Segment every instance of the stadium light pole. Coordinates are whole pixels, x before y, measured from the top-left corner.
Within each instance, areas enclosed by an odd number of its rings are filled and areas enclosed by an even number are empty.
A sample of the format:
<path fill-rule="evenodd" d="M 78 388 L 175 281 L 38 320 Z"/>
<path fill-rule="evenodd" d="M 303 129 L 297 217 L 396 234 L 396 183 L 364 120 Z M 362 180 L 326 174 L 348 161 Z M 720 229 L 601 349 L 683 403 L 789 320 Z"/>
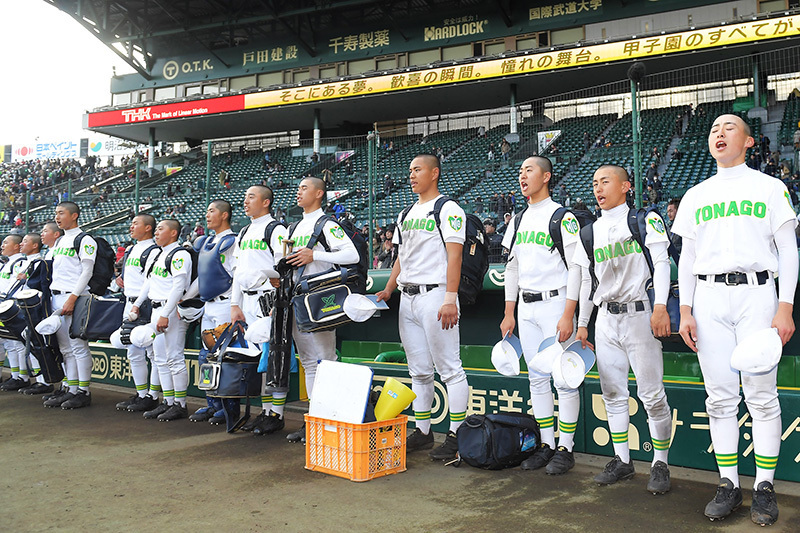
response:
<path fill-rule="evenodd" d="M 72 201 L 72 184 L 73 180 L 71 175 L 70 173 L 70 177 L 68 180 L 68 201 Z"/>
<path fill-rule="evenodd" d="M 376 135 L 375 131 L 370 131 L 367 136 L 368 144 L 368 207 L 368 215 L 369 219 L 368 224 L 368 246 L 369 268 L 372 268 L 373 262 L 373 253 L 374 223 L 374 174 L 375 170 L 376 140 Z"/>
<path fill-rule="evenodd" d="M 140 199 L 140 161 L 137 157 L 135 168 L 135 206 L 134 213 L 137 214 L 139 213 Z"/>
<path fill-rule="evenodd" d="M 212 153 L 213 145 L 213 141 L 208 141 L 207 148 L 207 167 L 206 174 L 205 197 L 205 207 L 209 206 L 210 200 L 211 174 Z M 208 224 L 206 220 L 205 229 L 208 230 Z"/>
<path fill-rule="evenodd" d="M 637 99 L 638 97 L 638 84 L 646 76 L 646 69 L 644 64 L 640 62 L 634 62 L 628 70 L 628 74 L 631 84 L 632 126 L 633 148 L 634 170 L 635 194 L 635 205 L 638 209 L 642 207 L 642 180 L 641 157 L 641 150 L 639 126 L 639 112 Z"/>
<path fill-rule="evenodd" d="M 25 222 L 25 234 L 29 233 L 29 223 L 30 203 L 30 199 L 31 191 L 26 189 L 25 195 L 26 193 Z"/>

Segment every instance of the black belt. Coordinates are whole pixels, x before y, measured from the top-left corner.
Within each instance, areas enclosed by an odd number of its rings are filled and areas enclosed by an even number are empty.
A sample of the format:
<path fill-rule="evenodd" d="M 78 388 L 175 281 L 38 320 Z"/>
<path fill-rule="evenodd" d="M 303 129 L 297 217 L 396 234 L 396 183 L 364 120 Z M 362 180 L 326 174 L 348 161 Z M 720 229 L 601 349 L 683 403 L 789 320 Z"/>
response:
<path fill-rule="evenodd" d="M 151 303 L 152 308 L 155 309 L 159 308 L 165 305 L 165 302 L 153 301 Z"/>
<path fill-rule="evenodd" d="M 68 294 L 68 291 L 64 291 L 54 290 L 51 289 L 51 294 L 56 295 Z"/>
<path fill-rule="evenodd" d="M 548 295 L 548 299 L 558 296 L 559 292 L 558 290 L 553 290 L 549 291 L 546 291 L 542 293 L 538 293 L 525 291 L 522 292 L 522 298 L 524 303 L 530 303 L 537 302 L 541 301 L 545 299 L 545 295 Z"/>
<path fill-rule="evenodd" d="M 421 293 L 423 288 L 425 288 L 425 292 L 430 291 L 439 287 L 439 284 L 429 284 L 427 285 L 406 285 L 402 288 L 402 292 L 409 295 L 417 295 Z"/>
<path fill-rule="evenodd" d="M 242 293 L 250 296 L 262 294 L 266 292 L 269 292 L 269 290 L 246 290 Z M 222 299 L 226 299 L 228 298 L 224 298 Z"/>
<path fill-rule="evenodd" d="M 222 296 L 223 295 L 219 296 L 208 301 L 210 302 L 214 302 L 228 300 L 229 298 L 230 297 Z M 248 294 L 246 291 L 245 294 Z"/>
<path fill-rule="evenodd" d="M 707 280 L 719 283 L 725 283 L 726 285 L 733 286 L 744 284 L 748 284 L 748 274 L 741 272 L 732 272 L 728 273 L 715 275 L 698 275 L 698 279 L 705 281 Z M 755 273 L 758 285 L 762 285 L 766 283 L 769 277 L 769 271 L 761 271 Z"/>
<path fill-rule="evenodd" d="M 131 303 L 135 303 L 138 298 L 139 297 L 129 297 L 128 296 L 127 301 Z"/>
<path fill-rule="evenodd" d="M 645 305 L 644 301 L 637 301 L 628 303 L 606 302 L 605 304 L 606 308 L 609 313 L 614 314 L 622 314 L 626 313 L 630 310 L 633 310 L 637 312 L 644 311 L 645 309 Z"/>

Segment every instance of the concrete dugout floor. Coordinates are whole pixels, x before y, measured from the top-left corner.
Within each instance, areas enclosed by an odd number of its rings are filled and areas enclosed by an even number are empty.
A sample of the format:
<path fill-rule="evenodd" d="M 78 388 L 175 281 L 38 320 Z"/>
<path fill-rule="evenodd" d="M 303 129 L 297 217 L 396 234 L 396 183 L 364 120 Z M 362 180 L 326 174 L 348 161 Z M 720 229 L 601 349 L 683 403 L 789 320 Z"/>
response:
<path fill-rule="evenodd" d="M 751 478 L 743 478 L 744 506 L 723 522 L 710 522 L 701 512 L 714 493 L 717 474 L 672 467 L 672 493 L 659 497 L 644 491 L 650 465 L 638 462 L 636 478 L 611 487 L 597 487 L 591 479 L 608 462 L 606 457 L 578 455 L 576 467 L 567 475 L 558 477 L 517 469 L 489 472 L 468 467 L 452 468 L 430 461 L 425 452 L 410 453 L 406 472 L 360 483 L 305 470 L 304 445 L 287 443 L 285 434 L 300 426 L 302 415 L 297 411 L 288 412 L 286 430 L 264 438 L 246 434 L 227 435 L 221 428 L 182 420 L 174 422 L 149 421 L 136 414 L 116 411 L 113 405 L 130 394 L 130 390 L 94 384 L 92 406 L 74 411 L 43 408 L 39 398 L 0 392 L 0 502 L 4 532 L 47 531 L 166 531 L 178 532 L 321 531 L 515 531 L 647 532 L 759 531 L 749 518 Z M 800 484 L 778 481 L 780 520 L 769 531 L 800 532 Z"/>

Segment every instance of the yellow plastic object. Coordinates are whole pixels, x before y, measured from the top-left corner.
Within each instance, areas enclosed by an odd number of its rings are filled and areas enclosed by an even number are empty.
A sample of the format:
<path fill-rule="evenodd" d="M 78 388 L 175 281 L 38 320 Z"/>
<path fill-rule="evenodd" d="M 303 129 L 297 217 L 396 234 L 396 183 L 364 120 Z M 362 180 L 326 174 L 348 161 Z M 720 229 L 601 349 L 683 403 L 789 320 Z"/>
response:
<path fill-rule="evenodd" d="M 394 419 L 416 398 L 416 394 L 408 387 L 394 378 L 390 377 L 385 380 L 381 394 L 374 408 L 376 421 L 380 421 Z"/>
<path fill-rule="evenodd" d="M 367 481 L 375 478 L 406 471 L 406 459 L 407 415 L 402 415 L 392 420 L 362 424 L 353 424 L 314 417 L 306 414 L 306 469 L 325 473 L 359 482 Z"/>

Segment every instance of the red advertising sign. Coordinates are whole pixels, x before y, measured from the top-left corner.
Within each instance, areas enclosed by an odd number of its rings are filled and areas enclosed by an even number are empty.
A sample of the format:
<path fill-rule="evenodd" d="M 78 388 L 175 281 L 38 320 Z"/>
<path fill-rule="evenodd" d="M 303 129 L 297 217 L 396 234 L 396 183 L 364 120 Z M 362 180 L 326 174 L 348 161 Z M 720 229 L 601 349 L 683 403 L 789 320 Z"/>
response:
<path fill-rule="evenodd" d="M 88 115 L 88 128 L 144 122 L 149 122 L 214 114 L 226 112 L 244 110 L 245 95 L 230 96 L 208 99 L 157 105 L 150 105 L 141 107 L 92 113 Z"/>

